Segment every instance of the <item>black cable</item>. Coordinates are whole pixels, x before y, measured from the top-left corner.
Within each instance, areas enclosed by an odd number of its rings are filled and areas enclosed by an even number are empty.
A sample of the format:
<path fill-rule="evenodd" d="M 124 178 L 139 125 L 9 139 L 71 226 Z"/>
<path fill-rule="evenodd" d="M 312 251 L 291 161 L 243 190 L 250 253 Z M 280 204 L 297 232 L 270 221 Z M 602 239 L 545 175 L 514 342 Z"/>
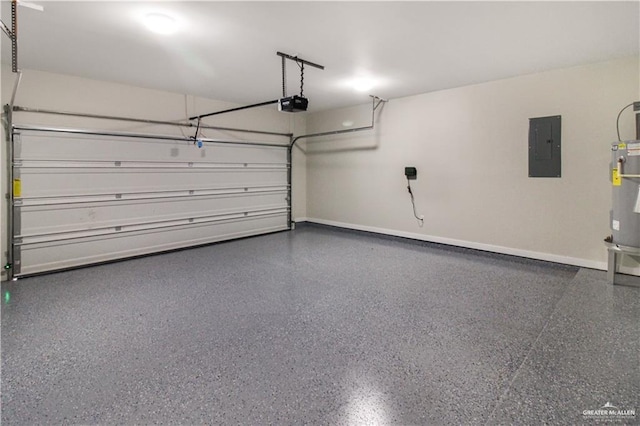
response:
<path fill-rule="evenodd" d="M 619 127 L 619 119 L 623 111 L 627 108 L 634 105 L 634 102 L 633 102 L 621 109 L 617 117 L 616 123 L 616 127 L 617 131 L 618 141 L 621 142 L 620 132 Z"/>
<path fill-rule="evenodd" d="M 420 226 L 423 226 L 424 220 L 423 218 L 417 215 L 416 209 L 414 196 L 410 185 L 410 181 L 407 177 L 407 181 L 408 185 L 407 188 L 410 195 L 411 200 L 413 208 L 413 212 L 416 219 L 420 222 Z"/>

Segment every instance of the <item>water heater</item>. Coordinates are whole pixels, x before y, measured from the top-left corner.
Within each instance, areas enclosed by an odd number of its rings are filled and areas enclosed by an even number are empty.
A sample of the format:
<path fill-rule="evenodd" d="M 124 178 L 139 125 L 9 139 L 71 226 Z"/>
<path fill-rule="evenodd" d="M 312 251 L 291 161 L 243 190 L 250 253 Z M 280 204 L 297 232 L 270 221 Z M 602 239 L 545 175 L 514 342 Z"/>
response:
<path fill-rule="evenodd" d="M 613 243 L 619 246 L 624 246 L 634 248 L 640 248 L 640 139 L 622 142 L 617 142 L 612 144 L 611 178 L 613 190 L 613 199 L 611 217 L 611 224 Z"/>

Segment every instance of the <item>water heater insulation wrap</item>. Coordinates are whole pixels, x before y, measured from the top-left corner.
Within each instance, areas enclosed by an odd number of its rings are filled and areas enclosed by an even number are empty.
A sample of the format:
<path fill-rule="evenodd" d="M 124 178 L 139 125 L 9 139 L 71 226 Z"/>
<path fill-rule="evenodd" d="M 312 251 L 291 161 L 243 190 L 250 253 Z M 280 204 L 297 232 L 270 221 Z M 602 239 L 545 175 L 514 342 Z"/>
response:
<path fill-rule="evenodd" d="M 624 175 L 640 175 L 640 139 L 630 141 L 614 143 L 612 149 L 611 176 L 613 192 L 613 199 L 611 221 L 611 226 L 614 243 L 623 246 L 640 248 L 640 212 L 638 208 L 640 203 L 640 177 L 624 177 Z M 622 159 L 621 171 L 619 160 Z"/>

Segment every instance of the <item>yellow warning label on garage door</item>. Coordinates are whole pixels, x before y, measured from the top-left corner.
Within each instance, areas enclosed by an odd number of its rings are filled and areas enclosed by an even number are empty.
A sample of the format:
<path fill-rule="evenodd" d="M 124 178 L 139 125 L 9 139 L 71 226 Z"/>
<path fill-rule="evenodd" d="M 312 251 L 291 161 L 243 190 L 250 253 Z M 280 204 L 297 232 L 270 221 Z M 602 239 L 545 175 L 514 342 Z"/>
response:
<path fill-rule="evenodd" d="M 21 179 L 14 179 L 13 182 L 13 196 L 16 197 L 21 197 Z"/>

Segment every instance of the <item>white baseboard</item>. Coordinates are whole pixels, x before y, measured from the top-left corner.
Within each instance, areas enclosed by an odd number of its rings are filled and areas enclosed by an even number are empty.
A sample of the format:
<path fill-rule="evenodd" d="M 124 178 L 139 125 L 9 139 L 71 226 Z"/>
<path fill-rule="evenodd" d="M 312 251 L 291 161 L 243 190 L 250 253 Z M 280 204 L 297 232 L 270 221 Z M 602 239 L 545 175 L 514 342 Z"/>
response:
<path fill-rule="evenodd" d="M 545 261 L 607 271 L 607 262 L 584 259 L 539 252 L 467 241 L 420 234 L 395 230 L 339 222 L 328 220 L 313 218 L 298 218 L 296 222 L 302 221 L 327 225 L 343 228 L 363 231 L 406 238 L 454 246 L 528 258 Z M 640 275 L 640 268 L 633 268 L 620 266 L 619 272 L 632 275 Z"/>

